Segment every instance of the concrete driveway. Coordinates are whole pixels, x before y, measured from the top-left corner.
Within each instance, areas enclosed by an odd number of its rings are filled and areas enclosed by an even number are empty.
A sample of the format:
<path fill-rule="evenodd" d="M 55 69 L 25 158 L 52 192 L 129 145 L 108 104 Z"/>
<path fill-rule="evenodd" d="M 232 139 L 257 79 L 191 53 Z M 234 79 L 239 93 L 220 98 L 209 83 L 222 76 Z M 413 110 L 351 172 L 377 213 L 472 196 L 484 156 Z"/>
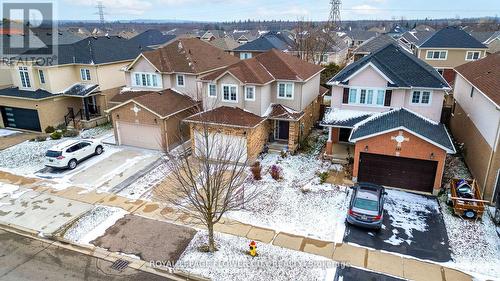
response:
<path fill-rule="evenodd" d="M 451 260 L 451 252 L 446 229 L 437 199 L 435 197 L 422 195 L 396 190 L 387 189 L 388 193 L 384 207 L 384 213 L 383 226 L 380 231 L 372 231 L 347 224 L 344 241 L 379 250 L 394 252 L 419 258 L 439 262 L 446 262 Z"/>

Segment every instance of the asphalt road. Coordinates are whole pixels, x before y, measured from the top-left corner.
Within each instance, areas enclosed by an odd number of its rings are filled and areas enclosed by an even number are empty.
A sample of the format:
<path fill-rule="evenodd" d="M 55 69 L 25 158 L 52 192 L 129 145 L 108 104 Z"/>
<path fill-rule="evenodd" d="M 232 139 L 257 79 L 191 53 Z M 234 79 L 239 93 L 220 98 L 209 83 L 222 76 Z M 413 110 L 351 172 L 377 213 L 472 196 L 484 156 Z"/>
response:
<path fill-rule="evenodd" d="M 12 233 L 0 230 L 0 281 L 39 280 L 63 280 L 67 281 L 72 280 L 152 280 L 150 281 L 162 280 L 171 281 L 169 279 L 152 274 L 128 268 L 121 272 L 111 269 L 111 263 L 106 261 L 52 245 L 48 243 L 29 238 Z"/>

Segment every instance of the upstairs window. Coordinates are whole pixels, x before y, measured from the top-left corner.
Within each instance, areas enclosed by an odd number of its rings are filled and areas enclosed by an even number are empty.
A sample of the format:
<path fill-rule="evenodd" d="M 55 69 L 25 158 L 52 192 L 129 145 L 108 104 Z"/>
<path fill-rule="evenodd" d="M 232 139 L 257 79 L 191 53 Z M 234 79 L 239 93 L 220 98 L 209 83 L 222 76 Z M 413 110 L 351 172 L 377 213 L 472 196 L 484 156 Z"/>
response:
<path fill-rule="evenodd" d="M 243 59 L 248 59 L 252 58 L 252 53 L 240 53 L 240 59 L 245 60 Z"/>
<path fill-rule="evenodd" d="M 379 106 L 384 106 L 385 98 L 385 89 L 374 89 L 350 88 L 349 95 L 348 104 L 358 105 Z"/>
<path fill-rule="evenodd" d="M 23 88 L 30 88 L 31 86 L 28 69 L 27 67 L 19 67 L 19 71 L 21 82 Z"/>
<path fill-rule="evenodd" d="M 428 50 L 426 54 L 426 59 L 431 60 L 446 60 L 447 58 L 447 51 L 445 50 Z"/>
<path fill-rule="evenodd" d="M 161 87 L 160 84 L 160 79 L 159 75 L 152 73 L 133 73 L 133 81 L 132 79 L 133 86 L 146 87 L 150 87 L 157 88 Z"/>
<path fill-rule="evenodd" d="M 255 86 L 246 86 L 245 89 L 245 100 L 249 100 L 251 101 L 255 100 Z"/>
<path fill-rule="evenodd" d="M 82 69 L 84 68 L 80 69 L 81 79 L 83 81 L 89 81 L 91 80 L 90 71 L 89 69 Z"/>
<path fill-rule="evenodd" d="M 465 60 L 470 61 L 472 61 L 477 60 L 481 58 L 481 52 L 479 51 L 468 51 L 466 52 L 466 56 Z"/>
<path fill-rule="evenodd" d="M 208 89 L 208 96 L 211 97 L 217 97 L 216 86 L 215 84 L 209 84 Z"/>
<path fill-rule="evenodd" d="M 237 86 L 235 85 L 224 85 L 222 86 L 223 94 L 223 101 L 232 102 L 238 102 L 237 93 Z"/>
<path fill-rule="evenodd" d="M 185 76 L 183 75 L 176 75 L 176 80 L 178 88 L 179 87 L 184 87 L 185 85 Z"/>
<path fill-rule="evenodd" d="M 45 79 L 43 70 L 40 70 L 39 68 L 38 72 L 40 81 L 41 84 L 45 84 Z"/>
<path fill-rule="evenodd" d="M 431 92 L 429 91 L 413 91 L 411 99 L 411 103 L 414 104 L 418 104 L 427 105 L 431 103 Z"/>
<path fill-rule="evenodd" d="M 278 98 L 283 99 L 293 99 L 294 85 L 293 83 L 278 83 Z"/>

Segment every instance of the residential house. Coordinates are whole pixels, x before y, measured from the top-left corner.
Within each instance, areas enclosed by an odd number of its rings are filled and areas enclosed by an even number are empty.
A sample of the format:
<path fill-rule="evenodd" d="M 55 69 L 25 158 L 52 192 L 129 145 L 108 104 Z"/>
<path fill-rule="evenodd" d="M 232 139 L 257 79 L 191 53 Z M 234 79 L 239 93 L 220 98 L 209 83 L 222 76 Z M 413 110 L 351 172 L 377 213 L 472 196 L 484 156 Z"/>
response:
<path fill-rule="evenodd" d="M 224 37 L 215 39 L 209 42 L 212 45 L 220 49 L 225 51 L 226 53 L 234 55 L 233 52 L 234 49 L 240 46 L 240 44 L 231 37 L 227 36 Z"/>
<path fill-rule="evenodd" d="M 221 38 L 226 36 L 226 32 L 222 30 L 208 30 L 204 32 L 199 33 L 202 34 L 200 38 L 201 40 L 209 42 L 218 38 Z"/>
<path fill-rule="evenodd" d="M 448 83 L 453 83 L 455 78 L 454 68 L 465 63 L 482 58 L 486 55 L 486 51 L 487 47 L 463 30 L 457 27 L 447 27 L 438 31 L 426 40 L 419 44 L 416 44 L 416 56 L 437 69 L 440 74 L 442 74 Z"/>
<path fill-rule="evenodd" d="M 344 41 L 348 46 L 349 48 L 354 49 L 366 41 L 378 35 L 378 33 L 374 31 L 354 30 L 350 31 L 347 31 L 342 37 Z"/>
<path fill-rule="evenodd" d="M 487 54 L 493 54 L 500 51 L 500 31 L 490 31 L 488 32 L 470 32 L 470 34 L 480 42 L 484 44 L 488 49 L 487 50 Z"/>
<path fill-rule="evenodd" d="M 234 40 L 240 44 L 243 44 L 247 43 L 256 39 L 267 32 L 268 31 L 260 31 L 240 30 L 234 30 L 231 35 L 231 36 Z"/>
<path fill-rule="evenodd" d="M 396 24 L 386 33 L 386 34 L 396 39 L 398 39 L 404 33 L 408 31 L 406 28 L 401 26 L 402 25 Z"/>
<path fill-rule="evenodd" d="M 239 57 L 241 59 L 248 59 L 253 57 L 257 55 L 268 51 L 272 49 L 277 49 L 284 52 L 294 52 L 296 49 L 296 45 L 294 36 L 290 32 L 284 31 L 279 31 L 275 32 L 270 32 L 254 40 L 242 45 L 238 47 L 233 50 L 235 56 Z"/>
<path fill-rule="evenodd" d="M 326 113 L 320 125 L 329 128 L 329 137 L 324 155 L 340 162 L 347 162 L 346 158 L 354 160 L 352 176 L 354 181 L 366 181 L 388 186 L 431 193 L 436 193 L 441 187 L 441 179 L 447 153 L 455 153 L 454 146 L 444 125 L 439 123 L 445 91 L 450 89 L 448 84 L 434 68 L 395 44 L 390 44 L 347 66 L 327 83 L 332 86 L 332 96 L 331 107 Z"/>
<path fill-rule="evenodd" d="M 500 53 L 496 53 L 479 60 L 462 65 L 455 68 L 457 74 L 454 89 L 455 104 L 450 123 L 451 130 L 457 142 L 463 143 L 463 154 L 468 167 L 479 185 L 484 199 L 490 201 L 498 200 L 498 195 L 500 191 L 500 181 L 499 177 L 500 167 L 500 147 L 499 143 L 500 125 Z"/>
<path fill-rule="evenodd" d="M 154 49 L 155 49 L 175 39 L 176 35 L 171 35 L 165 34 L 158 30 L 151 29 L 143 32 L 129 39 L 130 40 L 136 44 L 142 46 L 148 47 Z"/>
<path fill-rule="evenodd" d="M 322 65 L 325 65 L 333 63 L 337 65 L 344 65 L 347 61 L 348 51 L 348 47 L 343 40 L 336 40 L 327 46 L 325 51 L 320 53 L 315 54 L 314 59 L 314 63 L 318 63 Z"/>
<path fill-rule="evenodd" d="M 404 44 L 412 50 L 412 53 L 416 53 L 416 46 L 419 46 L 429 38 L 435 34 L 435 31 L 425 31 L 411 30 L 413 31 L 408 31 L 402 34 L 398 39 L 398 40 Z"/>
<path fill-rule="evenodd" d="M 272 50 L 213 72 L 202 77 L 203 106 L 205 111 L 192 116 L 185 120 L 191 125 L 191 138 L 194 151 L 200 151 L 199 137 L 203 135 L 206 125 L 209 131 L 221 131 L 221 138 L 243 146 L 246 151 L 245 159 L 254 161 L 270 141 L 270 149 L 294 151 L 298 148 L 300 140 L 304 138 L 319 119 L 319 112 L 321 101 L 321 97 L 325 92 L 320 89 L 320 74 L 323 68 L 272 48 Z"/>
<path fill-rule="evenodd" d="M 364 42 L 352 51 L 352 58 L 351 56 L 352 61 L 356 61 L 382 48 L 389 44 L 395 44 L 406 50 L 411 53 L 412 53 L 410 49 L 404 44 L 398 41 L 392 37 L 388 35 L 383 34 L 372 38 Z"/>
<path fill-rule="evenodd" d="M 196 38 L 179 38 L 160 48 L 139 54 L 125 69 L 126 86 L 110 101 L 114 106 L 107 111 L 112 115 L 116 142 L 121 145 L 127 145 L 152 149 L 172 149 L 189 135 L 189 130 L 183 130 L 182 120 L 191 115 L 197 110 L 198 101 L 202 101 L 201 82 L 197 81 L 200 76 L 215 70 L 223 68 L 239 61 L 236 57 L 230 55 L 206 42 Z"/>
<path fill-rule="evenodd" d="M 60 124 L 88 127 L 107 121 L 104 111 L 107 107 L 107 102 L 125 83 L 125 77 L 120 70 L 131 62 L 144 49 L 123 38 L 119 37 L 90 37 L 71 44 L 57 46 L 58 58 L 53 65 L 40 66 L 30 60 L 24 61 L 15 60 L 9 66 L 12 85 L 0 90 L 0 109 L 2 117 L 0 121 L 0 126 L 36 131 L 42 131 L 48 126 L 56 126 Z M 23 54 L 20 58 L 30 57 L 38 51 Z"/>

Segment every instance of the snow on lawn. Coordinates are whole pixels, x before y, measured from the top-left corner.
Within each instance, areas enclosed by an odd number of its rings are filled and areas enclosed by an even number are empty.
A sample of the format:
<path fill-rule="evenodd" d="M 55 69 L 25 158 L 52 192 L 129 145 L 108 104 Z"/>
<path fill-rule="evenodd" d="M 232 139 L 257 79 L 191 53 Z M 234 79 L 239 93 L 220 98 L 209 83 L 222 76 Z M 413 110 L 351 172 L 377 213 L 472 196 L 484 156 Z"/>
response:
<path fill-rule="evenodd" d="M 167 163 L 162 162 L 161 164 L 154 168 L 124 189 L 116 194 L 118 195 L 126 197 L 130 199 L 137 199 L 141 198 L 148 197 L 148 193 L 159 183 L 167 176 L 168 172 L 168 167 Z"/>
<path fill-rule="evenodd" d="M 128 212 L 120 208 L 101 206 L 97 206 L 85 214 L 70 226 L 63 234 L 63 238 L 76 243 L 90 245 L 90 242 L 103 235 L 107 229 L 116 223 L 116 221 L 125 216 Z"/>
<path fill-rule="evenodd" d="M 317 238 L 324 240 L 341 242 L 345 229 L 345 215 L 347 211 L 349 189 L 343 186 L 336 186 L 329 184 L 320 184 L 318 173 L 334 169 L 341 169 L 340 166 L 319 160 L 313 155 L 303 155 L 289 156 L 283 159 L 278 155 L 269 154 L 262 160 L 262 180 L 256 181 L 250 176 L 245 183 L 245 187 L 248 193 L 258 192 L 256 198 L 245 206 L 244 210 L 229 212 L 228 217 L 250 224 L 258 225 L 280 231 Z M 273 180 L 268 170 L 273 164 L 277 164 L 282 170 L 282 179 L 278 181 Z"/>
<path fill-rule="evenodd" d="M 18 131 L 11 130 L 0 128 L 0 137 L 4 137 L 19 133 L 21 132 Z"/>
<path fill-rule="evenodd" d="M 484 214 L 482 220 L 475 221 L 463 219 L 452 214 L 452 209 L 445 204 L 441 199 L 440 201 L 443 212 L 443 216 L 447 231 L 450 246 L 452 250 L 452 257 L 453 261 L 448 264 L 458 269 L 470 272 L 475 275 L 478 274 L 493 277 L 500 279 L 500 238 L 496 232 L 496 228 L 488 213 Z"/>
<path fill-rule="evenodd" d="M 250 240 L 243 238 L 230 235 L 217 233 L 215 238 L 218 251 L 214 253 L 201 252 L 197 249 L 205 244 L 208 239 L 206 231 L 199 231 L 194 237 L 175 265 L 175 268 L 195 274 L 208 277 L 215 281 L 222 280 L 294 280 L 298 281 L 303 280 L 333 280 L 335 273 L 335 262 L 329 259 L 314 255 L 290 250 L 267 244 L 257 243 L 257 248 L 258 256 L 254 258 L 247 254 L 248 247 Z"/>
<path fill-rule="evenodd" d="M 427 216 L 422 215 L 433 211 L 439 214 L 439 206 L 435 199 L 427 198 L 421 195 L 396 190 L 386 189 L 387 194 L 384 206 L 390 216 L 391 224 L 393 227 L 403 229 L 408 238 L 405 240 L 398 236 L 399 232 L 395 229 L 393 235 L 388 239 L 384 241 L 394 245 L 401 245 L 404 241 L 411 245 L 413 236 L 413 231 L 425 232 L 428 227 L 426 220 Z"/>

